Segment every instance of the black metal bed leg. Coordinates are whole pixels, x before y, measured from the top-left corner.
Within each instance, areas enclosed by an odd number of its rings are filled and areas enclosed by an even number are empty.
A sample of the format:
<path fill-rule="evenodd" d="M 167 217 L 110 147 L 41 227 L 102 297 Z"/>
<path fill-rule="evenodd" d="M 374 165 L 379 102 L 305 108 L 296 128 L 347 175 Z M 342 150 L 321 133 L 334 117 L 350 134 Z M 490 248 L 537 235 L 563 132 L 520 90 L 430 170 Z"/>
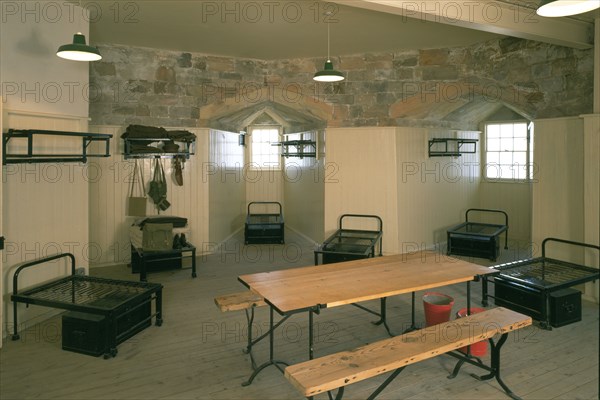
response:
<path fill-rule="evenodd" d="M 163 321 L 162 314 L 162 288 L 156 292 L 155 299 L 155 306 L 156 310 L 155 325 L 158 326 L 162 326 Z"/>
<path fill-rule="evenodd" d="M 482 276 L 481 278 L 482 286 L 482 301 L 481 303 L 483 307 L 487 307 L 488 305 L 488 281 L 486 276 Z"/>
<path fill-rule="evenodd" d="M 19 340 L 20 338 L 17 327 L 18 327 L 18 323 L 17 314 L 18 314 L 17 309 L 17 302 L 13 300 L 13 334 L 11 338 L 14 341 Z"/>

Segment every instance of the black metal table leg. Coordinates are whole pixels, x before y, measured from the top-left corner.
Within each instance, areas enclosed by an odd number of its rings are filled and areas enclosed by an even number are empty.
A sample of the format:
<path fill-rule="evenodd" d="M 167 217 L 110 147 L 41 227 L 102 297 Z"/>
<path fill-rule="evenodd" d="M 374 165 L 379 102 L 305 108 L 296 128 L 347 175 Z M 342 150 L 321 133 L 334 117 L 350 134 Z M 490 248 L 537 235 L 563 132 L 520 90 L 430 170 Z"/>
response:
<path fill-rule="evenodd" d="M 416 323 L 416 315 L 415 317 L 416 309 L 416 296 L 415 292 L 412 292 L 411 297 L 411 326 L 406 329 L 403 333 L 406 333 L 417 330 Z"/>
<path fill-rule="evenodd" d="M 377 321 L 373 321 L 372 323 L 377 326 L 383 324 L 385 328 L 389 335 L 390 336 L 395 336 L 391 331 L 387 323 L 387 315 L 386 311 L 387 307 L 387 299 L 388 298 L 384 297 L 380 299 L 380 319 Z"/>
<path fill-rule="evenodd" d="M 250 385 L 259 373 L 266 368 L 271 365 L 273 365 L 283 373 L 284 370 L 282 368 L 279 364 L 283 365 L 288 366 L 289 364 L 283 361 L 277 360 L 274 359 L 274 310 L 272 306 L 270 306 L 270 318 L 269 341 L 269 360 L 254 370 L 252 374 L 247 381 L 243 382 L 241 386 L 246 386 Z"/>

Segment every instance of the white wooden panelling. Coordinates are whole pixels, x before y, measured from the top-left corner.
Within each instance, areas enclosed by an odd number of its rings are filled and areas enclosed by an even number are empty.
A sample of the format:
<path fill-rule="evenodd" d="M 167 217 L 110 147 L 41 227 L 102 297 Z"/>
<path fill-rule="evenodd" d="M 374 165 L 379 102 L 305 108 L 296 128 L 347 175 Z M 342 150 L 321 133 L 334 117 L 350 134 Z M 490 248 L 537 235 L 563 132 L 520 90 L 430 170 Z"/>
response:
<path fill-rule="evenodd" d="M 0 259 L 0 325 L 0 331 L 3 333 L 0 335 L 0 349 L 2 348 L 3 340 L 1 340 L 4 336 L 4 296 L 6 292 L 4 288 L 4 283 L 3 255 Z M 4 178 L 0 182 L 0 236 L 4 236 L 3 223 L 3 184 Z M 4 142 L 2 135 L 4 131 L 3 126 L 3 103 L 4 102 L 0 101 L 0 137 Z M 0 159 L 2 158 L 3 152 L 3 146 L 0 150 Z"/>
<path fill-rule="evenodd" d="M 389 254 L 398 253 L 398 220 L 396 150 L 396 128 L 336 128 L 327 130 L 326 134 L 327 146 L 326 150 L 324 227 L 326 237 L 335 232 L 338 226 L 339 217 L 343 214 L 374 214 L 382 218 L 384 226 L 383 245 L 384 252 Z M 356 228 L 373 229 L 369 224 L 355 226 Z"/>
<path fill-rule="evenodd" d="M 244 173 L 246 192 L 246 204 L 256 201 L 257 202 L 263 202 L 267 201 L 272 202 L 278 202 L 284 205 L 283 187 L 284 185 L 284 170 L 251 170 L 244 168 L 245 174 Z M 252 209 L 256 212 L 273 212 L 263 207 L 262 211 L 261 208 L 257 207 Z"/>
<path fill-rule="evenodd" d="M 325 174 L 325 160 L 322 156 L 318 160 L 314 158 L 285 158 L 284 175 L 284 205 L 285 225 L 299 232 L 316 243 L 321 243 L 324 239 L 324 196 Z M 305 133 L 303 139 L 308 140 L 313 140 L 323 143 L 323 131 Z M 290 140 L 300 139 L 292 136 Z"/>
<path fill-rule="evenodd" d="M 491 182 L 483 180 L 480 187 L 480 208 L 498 209 L 506 212 L 509 217 L 509 240 L 515 240 L 525 243 L 531 243 L 531 183 L 519 182 Z M 503 223 L 503 217 L 499 216 L 494 216 L 494 220 L 486 221 L 493 223 Z"/>
<path fill-rule="evenodd" d="M 17 265 L 22 262 L 62 252 L 70 252 L 75 255 L 77 267 L 87 267 L 89 262 L 88 252 L 90 248 L 88 233 L 88 184 L 86 176 L 87 166 L 80 163 L 42 163 L 40 164 L 12 164 L 3 166 L 3 232 L 6 237 L 5 248 L 3 252 L 3 269 L 2 273 L 5 284 L 2 288 L 3 296 L 12 291 L 12 276 Z M 3 130 L 14 129 L 38 129 L 83 132 L 87 131 L 87 122 L 86 118 L 17 111 L 4 109 Z M 20 274 L 20 287 L 27 287 L 71 272 L 65 260 L 59 260 Z M 20 312 L 20 325 L 28 326 L 53 313 L 50 309 L 34 307 L 27 309 L 23 306 Z M 41 151 L 49 151 L 55 148 L 56 141 L 50 137 L 45 138 L 36 138 L 36 148 Z M 12 313 L 6 313 L 6 323 L 3 330 L 12 328 Z"/>
<path fill-rule="evenodd" d="M 467 133 L 433 132 L 420 128 L 397 128 L 398 206 L 398 238 L 400 251 L 413 251 L 417 248 L 433 248 L 441 252 L 446 239 L 446 232 L 448 228 L 463 221 L 466 209 L 477 206 L 480 179 L 479 164 L 479 151 L 475 154 L 464 154 L 460 157 L 428 157 L 428 140 L 434 138 L 455 137 L 479 139 L 479 133 Z"/>
<path fill-rule="evenodd" d="M 229 237 L 243 226 L 246 213 L 245 206 L 245 200 L 246 194 L 244 174 L 244 148 L 237 143 L 239 134 L 215 130 L 210 130 L 208 145 L 208 153 L 209 157 L 204 169 L 203 178 L 207 181 L 209 189 L 209 241 L 205 245 L 207 251 L 214 250 L 216 246 Z"/>
<path fill-rule="evenodd" d="M 136 218 L 126 215 L 127 200 L 131 176 L 133 172 L 134 160 L 125 160 L 123 156 L 123 141 L 120 137 L 126 127 L 114 126 L 94 126 L 90 128 L 93 132 L 112 134 L 110 158 L 99 158 L 90 163 L 93 168 L 93 176 L 89 178 L 90 186 L 90 239 L 94 246 L 95 253 L 91 256 L 90 261 L 93 266 L 121 264 L 130 262 L 130 249 L 129 228 Z M 176 128 L 188 130 L 197 136 L 195 154 L 185 162 L 183 173 L 184 184 L 180 187 L 174 183 L 172 163 L 170 159 L 162 159 L 168 187 L 167 197 L 172 206 L 160 215 L 173 215 L 188 218 L 187 239 L 201 249 L 201 242 L 208 240 L 208 181 L 202 177 L 208 158 L 208 130 L 196 128 Z M 137 161 L 142 168 L 146 191 L 154 169 L 153 159 L 141 159 Z M 147 204 L 147 215 L 159 215 L 150 198 Z"/>
<path fill-rule="evenodd" d="M 585 242 L 591 244 L 600 245 L 600 114 L 584 116 L 584 208 L 584 232 Z M 600 298 L 599 282 L 586 284 L 585 292 L 589 297 L 594 298 L 597 303 L 600 303 Z M 598 251 L 585 251 L 585 265 L 599 267 L 600 263 Z M 596 19 L 597 23 L 600 24 L 600 20 Z"/>
<path fill-rule="evenodd" d="M 542 240 L 547 237 L 554 237 L 577 241 L 584 241 L 584 192 L 583 187 L 584 165 L 584 151 L 583 120 L 577 117 L 567 118 L 539 120 L 535 121 L 536 129 L 534 152 L 534 161 L 537 167 L 537 181 L 533 183 L 532 240 L 540 255 Z M 583 251 L 566 246 L 552 245 L 550 256 L 566 259 L 576 262 L 583 262 Z"/>

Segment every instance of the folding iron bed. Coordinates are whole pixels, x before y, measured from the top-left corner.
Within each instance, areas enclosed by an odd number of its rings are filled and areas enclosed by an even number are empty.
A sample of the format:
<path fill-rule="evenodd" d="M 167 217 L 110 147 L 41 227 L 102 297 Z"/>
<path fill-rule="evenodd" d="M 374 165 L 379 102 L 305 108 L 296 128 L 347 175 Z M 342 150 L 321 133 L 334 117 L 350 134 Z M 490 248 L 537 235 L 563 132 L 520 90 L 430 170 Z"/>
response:
<path fill-rule="evenodd" d="M 339 220 L 339 227 L 337 231 L 324 241 L 314 253 L 315 261 L 315 265 L 318 265 L 319 257 L 320 253 L 322 256 L 322 263 L 325 264 L 367 258 L 375 256 L 377 244 L 379 244 L 379 251 L 378 255 L 382 256 L 382 245 L 383 223 L 380 217 L 375 215 L 349 214 L 343 214 Z M 366 230 L 350 229 L 344 228 L 344 218 L 353 218 L 376 219 L 378 226 L 378 230 Z"/>
<path fill-rule="evenodd" d="M 499 254 L 499 236 L 505 231 L 505 249 L 508 249 L 508 217 L 507 213 L 501 210 L 472 208 L 467 210 L 465 214 L 465 222 L 447 230 L 447 255 L 458 255 L 482 258 L 487 258 L 495 262 Z M 505 225 L 469 221 L 469 213 L 472 211 L 503 214 L 505 218 Z"/>
<path fill-rule="evenodd" d="M 496 305 L 503 306 L 528 315 L 539 321 L 542 328 L 551 329 L 551 326 L 557 327 L 581 320 L 581 293 L 569 288 L 573 286 L 587 282 L 594 281 L 599 278 L 599 269 L 566 261 L 546 257 L 546 243 L 555 242 L 576 246 L 600 250 L 599 246 L 555 238 L 546 238 L 542 243 L 542 256 L 489 267 L 497 271 L 495 274 L 483 277 L 482 283 L 483 305 L 487 307 L 488 297 L 494 298 Z M 494 296 L 488 293 L 488 280 L 494 284 Z"/>
<path fill-rule="evenodd" d="M 275 243 L 284 244 L 284 221 L 281 204 L 278 202 L 249 202 L 247 210 L 247 215 L 245 225 L 245 244 L 258 244 Z M 278 213 L 262 213 L 252 212 L 253 208 L 255 210 L 257 205 L 273 205 L 278 207 Z"/>
<path fill-rule="evenodd" d="M 16 270 L 13 277 L 13 292 L 11 296 L 14 315 L 14 332 L 11 340 L 18 340 L 18 310 L 17 303 L 22 303 L 62 309 L 72 311 L 63 316 L 63 348 L 86 354 L 96 355 L 104 354 L 104 358 L 114 357 L 117 353 L 117 345 L 149 326 L 153 317 L 157 326 L 162 326 L 162 285 L 157 283 L 135 282 L 80 275 L 76 273 L 74 256 L 70 253 L 63 253 L 46 257 L 22 264 Z M 61 258 L 69 258 L 71 262 L 71 275 L 58 278 L 37 286 L 20 291 L 18 287 L 19 274 L 25 269 Z M 151 301 L 155 300 L 155 314 L 151 313 Z"/>

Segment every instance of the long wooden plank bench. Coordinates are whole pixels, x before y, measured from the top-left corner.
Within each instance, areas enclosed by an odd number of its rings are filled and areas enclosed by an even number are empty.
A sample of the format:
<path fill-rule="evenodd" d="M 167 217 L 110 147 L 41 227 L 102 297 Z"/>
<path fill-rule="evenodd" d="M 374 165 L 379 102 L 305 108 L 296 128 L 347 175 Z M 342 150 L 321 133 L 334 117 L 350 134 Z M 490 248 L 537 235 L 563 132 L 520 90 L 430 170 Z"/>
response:
<path fill-rule="evenodd" d="M 339 388 L 336 399 L 341 399 L 345 386 L 388 372 L 393 372 L 368 399 L 373 399 L 408 365 L 447 353 L 459 359 L 453 374 L 455 376 L 462 365 L 466 362 L 487 370 L 490 373 L 478 379 L 488 379 L 495 378 L 509 396 L 518 399 L 500 378 L 500 348 L 507 338 L 509 332 L 531 325 L 532 321 L 530 317 L 504 308 L 499 307 L 462 318 L 383 340 L 363 346 L 351 351 L 345 351 L 325 356 L 290 366 L 285 369 L 285 376 L 304 396 L 309 397 Z M 481 361 L 453 351 L 486 339 L 491 343 L 491 366 L 484 365 Z M 492 339 L 497 333 L 503 335 L 496 344 Z"/>
<path fill-rule="evenodd" d="M 248 290 L 244 290 L 246 291 L 215 297 L 214 302 L 220 310 L 224 312 L 230 311 L 245 310 L 266 305 L 263 298 L 257 294 Z"/>
<path fill-rule="evenodd" d="M 220 296 L 214 298 L 215 303 L 219 309 L 223 312 L 244 310 L 246 315 L 247 323 L 247 346 L 243 353 L 249 354 L 253 368 L 255 368 L 256 364 L 252 352 L 252 348 L 254 344 L 266 337 L 268 333 L 262 335 L 258 338 L 253 340 L 252 335 L 252 325 L 255 317 L 254 310 L 255 308 L 264 306 L 267 304 L 261 296 L 249 290 Z"/>

